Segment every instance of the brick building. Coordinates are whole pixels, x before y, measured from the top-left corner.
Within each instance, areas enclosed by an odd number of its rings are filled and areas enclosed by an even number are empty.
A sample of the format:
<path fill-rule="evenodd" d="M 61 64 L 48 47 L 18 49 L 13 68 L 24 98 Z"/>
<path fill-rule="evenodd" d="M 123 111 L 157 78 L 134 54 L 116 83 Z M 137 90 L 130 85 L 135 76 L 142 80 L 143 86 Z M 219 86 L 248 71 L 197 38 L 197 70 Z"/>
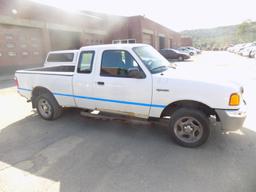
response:
<path fill-rule="evenodd" d="M 180 34 L 169 29 L 149 19 L 142 16 L 123 17 L 85 11 L 77 13 L 64 11 L 64 10 L 28 1 L 20 0 L 0 0 L 0 75 L 14 71 L 15 69 L 42 65 L 44 59 L 47 52 L 51 50 L 73 49 L 77 49 L 83 46 L 95 44 L 124 43 L 145 43 L 150 44 L 157 49 L 182 46 L 182 38 Z"/>

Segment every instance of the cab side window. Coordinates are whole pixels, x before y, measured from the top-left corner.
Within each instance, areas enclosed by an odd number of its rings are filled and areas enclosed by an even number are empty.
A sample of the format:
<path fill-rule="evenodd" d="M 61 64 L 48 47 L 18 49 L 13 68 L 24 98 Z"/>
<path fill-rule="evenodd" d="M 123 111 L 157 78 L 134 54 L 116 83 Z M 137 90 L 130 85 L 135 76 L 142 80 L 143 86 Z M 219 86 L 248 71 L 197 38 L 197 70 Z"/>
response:
<path fill-rule="evenodd" d="M 47 58 L 47 62 L 72 62 L 74 58 L 74 53 L 50 53 Z"/>
<path fill-rule="evenodd" d="M 79 59 L 78 69 L 77 72 L 80 73 L 91 73 L 92 69 L 93 62 L 94 58 L 94 51 L 83 51 L 85 52 L 81 52 Z"/>
<path fill-rule="evenodd" d="M 134 69 L 132 70 L 137 69 L 137 70 L 142 72 L 142 71 L 138 64 L 129 52 L 122 50 L 108 50 L 103 52 L 102 58 L 100 75 L 102 76 L 121 77 L 126 77 L 130 78 L 129 74 L 129 70 Z"/>

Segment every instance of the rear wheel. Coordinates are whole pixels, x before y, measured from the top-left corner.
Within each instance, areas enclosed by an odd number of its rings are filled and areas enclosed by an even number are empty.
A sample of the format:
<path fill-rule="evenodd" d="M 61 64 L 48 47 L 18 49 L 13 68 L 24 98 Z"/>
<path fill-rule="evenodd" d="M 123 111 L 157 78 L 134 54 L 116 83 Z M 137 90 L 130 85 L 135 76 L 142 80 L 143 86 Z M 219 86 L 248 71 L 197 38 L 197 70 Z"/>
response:
<path fill-rule="evenodd" d="M 62 113 L 62 108 L 58 103 L 54 97 L 54 96 L 48 93 L 46 93 L 39 95 L 36 99 L 36 101 L 35 101 L 38 114 L 44 119 L 47 120 L 53 120 L 59 118 Z"/>
<path fill-rule="evenodd" d="M 210 131 L 209 124 L 209 120 L 207 116 L 202 112 L 198 110 L 194 109 L 181 108 L 176 111 L 171 117 L 170 126 L 170 130 L 172 139 L 177 143 L 182 146 L 189 147 L 197 147 L 205 143 L 209 136 Z"/>
<path fill-rule="evenodd" d="M 254 57 L 253 52 L 254 51 L 250 51 L 249 56 L 249 58 L 253 58 Z"/>

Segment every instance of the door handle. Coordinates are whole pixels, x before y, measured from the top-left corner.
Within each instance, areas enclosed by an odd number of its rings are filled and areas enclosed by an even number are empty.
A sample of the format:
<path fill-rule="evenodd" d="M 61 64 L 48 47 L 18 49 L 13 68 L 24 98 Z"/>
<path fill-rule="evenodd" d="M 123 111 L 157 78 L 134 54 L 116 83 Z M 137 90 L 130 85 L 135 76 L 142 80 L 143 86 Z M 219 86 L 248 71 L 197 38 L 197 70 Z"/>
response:
<path fill-rule="evenodd" d="M 98 85 L 104 85 L 104 82 L 97 82 Z"/>

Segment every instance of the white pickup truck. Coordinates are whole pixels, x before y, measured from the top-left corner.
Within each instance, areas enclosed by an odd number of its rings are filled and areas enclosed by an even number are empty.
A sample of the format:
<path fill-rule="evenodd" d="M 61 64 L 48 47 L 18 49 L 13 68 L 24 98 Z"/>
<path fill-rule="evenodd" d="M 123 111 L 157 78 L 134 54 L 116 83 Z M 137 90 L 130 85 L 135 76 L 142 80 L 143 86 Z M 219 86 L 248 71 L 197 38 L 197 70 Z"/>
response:
<path fill-rule="evenodd" d="M 150 120 L 164 118 L 169 119 L 170 134 L 174 141 L 183 146 L 188 147 L 196 147 L 202 144 L 207 140 L 210 130 L 210 117 L 215 117 L 217 121 L 221 122 L 223 129 L 228 130 L 235 130 L 241 128 L 246 117 L 245 103 L 243 99 L 243 87 L 231 82 L 219 82 L 215 79 L 196 77 L 190 74 L 185 75 L 180 70 L 176 69 L 152 47 L 144 44 L 116 44 L 114 45 L 104 45 L 81 47 L 80 52 L 75 65 L 68 65 L 38 68 L 26 70 L 20 70 L 15 73 L 18 92 L 32 102 L 33 108 L 36 108 L 40 116 L 47 120 L 52 120 L 58 118 L 61 114 L 63 107 L 75 107 L 83 109 L 96 110 L 142 118 Z"/>

